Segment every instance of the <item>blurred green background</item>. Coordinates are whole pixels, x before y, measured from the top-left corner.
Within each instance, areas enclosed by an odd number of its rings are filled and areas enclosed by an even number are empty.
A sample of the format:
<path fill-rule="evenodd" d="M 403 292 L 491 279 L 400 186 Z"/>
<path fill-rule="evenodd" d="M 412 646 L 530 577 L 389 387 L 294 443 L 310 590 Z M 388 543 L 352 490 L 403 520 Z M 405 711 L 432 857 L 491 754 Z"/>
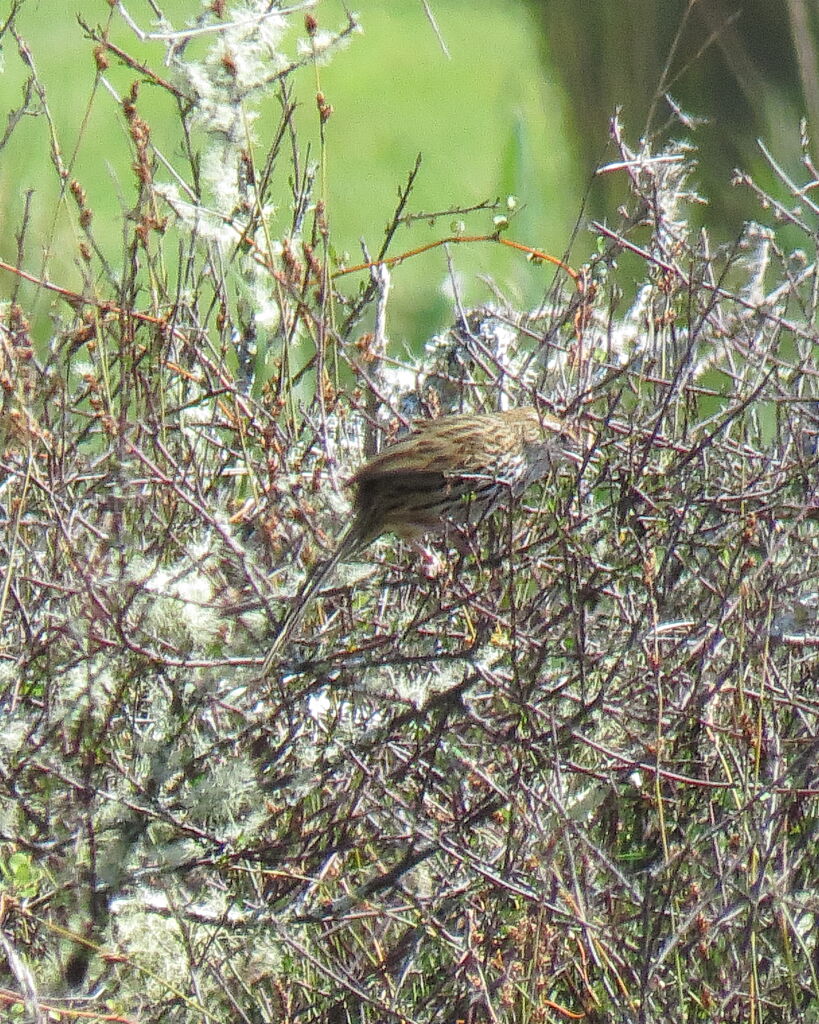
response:
<path fill-rule="evenodd" d="M 808 65 L 814 54 L 815 12 L 799 0 L 791 0 L 786 18 L 780 6 L 749 0 L 728 6 L 717 0 L 630 0 L 612 5 L 580 0 L 428 0 L 449 55 L 444 52 L 420 0 L 362 0 L 354 5 L 364 31 L 324 67 L 303 69 L 294 77 L 302 141 L 312 140 L 312 156 L 318 158 L 317 86 L 335 110 L 327 125 L 327 194 L 331 232 L 337 250 L 360 262 L 359 238 L 377 252 L 402 186 L 419 153 L 423 164 L 407 212 L 442 211 L 514 195 L 519 205 L 508 236 L 579 263 L 590 254 L 591 235 L 572 236 L 595 165 L 617 156 L 608 146 L 607 119 L 620 104 L 634 146 L 647 123 L 661 128 L 669 110 L 661 94 L 666 89 L 689 113 L 712 119 L 692 135 L 703 147 L 702 184 L 712 204 L 701 214 L 720 235 L 731 237 L 758 206 L 728 184 L 733 165 L 751 166 L 774 188 L 754 140 L 762 134 L 789 170 L 799 172 L 798 118 L 815 107 Z M 124 213 L 134 204 L 130 144 L 116 100 L 101 87 L 93 97 L 94 50 L 77 21 L 77 12 L 90 24 L 104 23 L 111 13 L 107 0 L 80 0 L 72 6 L 25 0 L 18 23 L 46 90 L 51 119 L 26 117 L 0 154 L 0 258 L 68 287 L 78 287 L 76 207 L 70 197 L 61 199 L 49 143 L 52 134 L 71 173 L 86 188 L 100 244 L 114 267 L 122 246 Z M 452 319 L 451 283 L 445 250 L 437 249 L 394 270 L 389 333 L 398 346 L 415 344 Z M 457 291 L 465 305 L 492 299 L 487 277 L 519 308 L 541 303 L 553 273 L 501 248 L 486 244 L 451 248 Z M 143 86 L 138 111 L 151 124 L 153 140 L 172 161 L 179 159 L 176 110 L 158 89 Z M 137 40 L 115 10 L 110 39 L 163 74 L 163 43 Z M 3 115 L 18 104 L 27 70 L 8 36 L 4 46 Z M 622 175 L 596 181 L 587 196 L 589 214 L 612 218 L 626 187 Z M 400 252 L 451 233 L 455 215 L 399 230 L 391 252 Z M 342 0 L 321 0 L 313 10 L 322 29 L 335 30 L 347 20 Z M 172 23 L 181 26 L 202 8 L 195 0 L 174 0 L 161 6 Z M 261 155 L 278 120 L 273 105 L 255 126 Z M 137 74 L 113 64 L 105 74 L 116 89 L 125 93 Z M 152 30 L 151 4 L 134 0 L 126 8 L 144 30 Z M 493 213 L 482 211 L 465 220 L 467 233 L 491 233 Z M 23 291 L 34 315 L 46 313 L 53 298 Z M 29 191 L 32 213 L 19 257 L 16 238 Z M 803 13 L 799 56 L 793 41 L 798 12 Z M 289 219 L 285 208 L 271 233 L 284 232 Z M 10 295 L 14 282 L 4 273 L 0 293 Z M 304 36 L 301 14 L 296 14 L 293 35 Z M 686 132 L 675 121 L 667 132 L 677 138 Z"/>
<path fill-rule="evenodd" d="M 431 4 L 450 56 L 446 56 L 419 0 L 363 0 L 355 6 L 364 30 L 323 67 L 302 69 L 295 77 L 302 145 L 311 140 L 314 160 L 319 153 L 315 96 L 317 83 L 335 110 L 327 126 L 327 193 L 331 234 L 337 250 L 361 262 L 360 239 L 377 252 L 397 201 L 397 193 L 420 153 L 423 164 L 407 211 L 433 212 L 517 195 L 521 208 L 509 234 L 529 244 L 563 251 L 578 211 L 578 179 L 570 156 L 569 119 L 561 89 L 543 72 L 535 22 L 526 3 L 453 0 Z M 55 132 L 64 159 L 88 193 L 88 204 L 95 212 L 95 228 L 112 262 L 121 248 L 123 214 L 133 203 L 130 145 L 115 98 L 102 90 L 91 100 L 95 69 L 91 50 L 72 8 L 28 1 L 19 22 L 46 89 Z M 70 197 L 59 202 L 58 182 L 49 153 L 49 130 L 44 118 L 28 119 L 2 154 L 0 189 L 2 200 L 1 258 L 13 264 L 25 192 L 32 189 L 32 212 L 22 265 L 37 275 L 47 262 L 49 279 L 68 287 L 77 287 L 75 207 Z M 452 321 L 446 253 L 441 249 L 403 264 L 394 271 L 390 330 L 398 346 L 424 340 L 433 328 Z M 478 275 L 491 275 L 512 301 L 525 305 L 538 302 L 552 274 L 528 264 L 522 256 L 488 245 L 456 247 L 451 254 L 459 290 L 465 304 L 489 299 L 490 291 Z M 138 111 L 151 124 L 153 141 L 174 160 L 179 132 L 174 108 L 158 89 L 142 86 Z M 163 44 L 137 41 L 115 13 L 110 39 L 162 74 Z M 454 216 L 400 230 L 391 251 L 400 252 L 451 233 Z M 4 107 L 17 106 L 26 69 L 6 41 Z M 347 20 L 341 2 L 326 0 L 313 9 L 322 29 L 339 29 Z M 278 107 L 273 104 L 255 126 L 261 155 L 278 122 Z M 190 0 L 177 0 L 162 7 L 174 24 L 181 25 L 201 7 Z M 100 24 L 109 14 L 105 0 L 83 0 L 77 7 L 88 24 Z M 137 75 L 112 63 L 105 75 L 123 94 Z M 491 233 L 493 213 L 481 211 L 466 222 L 469 233 Z M 148 5 L 134 0 L 126 8 L 144 30 L 152 28 Z M 303 39 L 302 15 L 294 16 L 294 27 Z M 272 234 L 289 223 L 286 208 Z M 8 296 L 12 283 L 5 275 L 1 290 Z"/>

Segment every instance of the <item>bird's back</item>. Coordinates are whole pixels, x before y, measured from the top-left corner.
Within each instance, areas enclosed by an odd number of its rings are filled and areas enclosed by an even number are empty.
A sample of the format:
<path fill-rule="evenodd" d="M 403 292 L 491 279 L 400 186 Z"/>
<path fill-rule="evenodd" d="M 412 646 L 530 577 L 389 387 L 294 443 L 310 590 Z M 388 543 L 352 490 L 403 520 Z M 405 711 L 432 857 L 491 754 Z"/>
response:
<path fill-rule="evenodd" d="M 362 547 L 386 531 L 413 540 L 428 533 L 441 532 L 449 522 L 461 525 L 477 522 L 507 500 L 521 493 L 528 485 L 547 471 L 549 460 L 533 456 L 539 447 L 551 446 L 560 424 L 549 418 L 542 419 L 533 407 L 525 407 L 500 413 L 454 415 L 420 422 L 411 433 L 395 442 L 361 468 L 350 481 L 355 490 L 356 543 Z"/>

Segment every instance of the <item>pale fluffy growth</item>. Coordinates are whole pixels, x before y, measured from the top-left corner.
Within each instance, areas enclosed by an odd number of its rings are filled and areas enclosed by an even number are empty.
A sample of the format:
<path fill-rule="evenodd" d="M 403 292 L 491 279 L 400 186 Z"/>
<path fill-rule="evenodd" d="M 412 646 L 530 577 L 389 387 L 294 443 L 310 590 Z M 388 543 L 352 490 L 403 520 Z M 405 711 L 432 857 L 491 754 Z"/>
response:
<path fill-rule="evenodd" d="M 162 198 L 173 211 L 181 224 L 202 241 L 212 242 L 224 247 L 234 245 L 240 236 L 240 226 L 225 217 L 218 212 L 185 199 L 176 185 L 168 183 L 157 183 L 154 187 L 155 193 Z"/>
<path fill-rule="evenodd" d="M 127 950 L 129 957 L 140 964 L 142 975 L 142 998 L 158 1003 L 167 998 L 168 988 L 180 990 L 189 982 L 187 949 L 179 924 L 173 916 L 155 912 L 150 909 L 144 911 L 135 904 L 116 915 L 117 944 L 121 948 Z"/>
<path fill-rule="evenodd" d="M 654 294 L 653 285 L 645 285 L 638 289 L 634 301 L 622 319 L 612 323 L 608 329 L 601 329 L 600 346 L 607 348 L 609 360 L 624 366 L 635 353 L 649 347 L 652 333 L 651 305 Z"/>
<path fill-rule="evenodd" d="M 327 64 L 336 51 L 349 45 L 352 35 L 340 39 L 328 31 L 320 30 L 310 39 L 300 39 L 297 45 L 297 53 L 301 56 L 314 56 L 319 65 Z M 355 30 L 360 32 L 361 28 L 357 26 Z"/>
<path fill-rule="evenodd" d="M 258 327 L 272 331 L 278 327 L 281 319 L 281 310 L 275 296 L 275 290 L 271 287 L 270 276 L 266 270 L 260 268 L 254 275 L 249 285 L 255 322 Z M 273 247 L 275 256 L 282 248 L 277 245 Z"/>
<path fill-rule="evenodd" d="M 202 570 L 202 565 L 208 555 L 207 547 L 190 551 L 187 558 L 178 564 L 167 567 L 146 567 L 144 563 L 136 562 L 132 567 L 132 579 L 139 584 L 142 592 L 142 600 L 135 601 L 134 608 L 139 620 L 137 624 L 141 631 L 161 637 L 167 642 L 187 650 L 202 650 L 217 638 L 222 625 L 222 619 L 215 605 L 212 582 Z"/>
<path fill-rule="evenodd" d="M 203 59 L 197 62 L 177 61 L 176 68 L 186 93 L 195 98 L 193 125 L 208 135 L 211 143 L 203 149 L 202 174 L 217 213 L 229 215 L 240 205 L 238 162 L 241 149 L 252 147 L 254 140 L 252 128 L 258 114 L 258 102 L 275 87 L 275 74 L 289 63 L 278 48 L 287 25 L 286 18 L 271 9 L 267 0 L 249 0 L 232 6 L 227 13 L 224 28 L 216 34 Z"/>

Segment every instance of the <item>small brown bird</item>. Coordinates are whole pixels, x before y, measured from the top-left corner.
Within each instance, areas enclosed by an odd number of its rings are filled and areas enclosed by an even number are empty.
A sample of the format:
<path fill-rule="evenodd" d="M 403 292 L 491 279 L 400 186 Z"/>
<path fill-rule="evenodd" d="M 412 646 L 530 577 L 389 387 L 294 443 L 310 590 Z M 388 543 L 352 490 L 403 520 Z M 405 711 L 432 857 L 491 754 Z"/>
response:
<path fill-rule="evenodd" d="M 334 554 L 308 577 L 280 625 L 261 672 L 267 675 L 280 649 L 299 622 L 311 598 L 340 561 L 347 560 L 384 533 L 391 531 L 403 539 L 417 541 L 424 535 L 443 532 L 449 523 L 459 527 L 480 522 L 497 508 L 518 498 L 531 484 L 543 478 L 562 461 L 582 462 L 579 430 L 530 406 L 498 413 L 453 415 L 417 423 L 413 430 L 366 463 L 348 482 L 355 488 L 352 522 L 342 534 Z"/>

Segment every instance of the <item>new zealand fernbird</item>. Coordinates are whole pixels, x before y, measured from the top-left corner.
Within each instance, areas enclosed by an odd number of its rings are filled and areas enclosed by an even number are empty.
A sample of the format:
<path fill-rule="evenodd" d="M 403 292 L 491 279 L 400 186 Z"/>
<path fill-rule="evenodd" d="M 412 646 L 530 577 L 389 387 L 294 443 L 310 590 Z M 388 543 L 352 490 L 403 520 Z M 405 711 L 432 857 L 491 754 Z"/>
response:
<path fill-rule="evenodd" d="M 449 524 L 461 527 L 479 522 L 498 508 L 519 498 L 530 485 L 548 475 L 560 462 L 582 462 L 580 431 L 576 426 L 529 406 L 497 413 L 452 415 L 416 423 L 412 431 L 387 447 L 356 472 L 349 483 L 354 489 L 353 516 L 349 526 L 343 531 L 332 557 L 314 567 L 280 624 L 261 672 L 267 675 L 281 649 L 299 623 L 312 597 L 340 561 L 349 559 L 387 531 L 414 542 L 426 535 L 443 532 Z"/>

